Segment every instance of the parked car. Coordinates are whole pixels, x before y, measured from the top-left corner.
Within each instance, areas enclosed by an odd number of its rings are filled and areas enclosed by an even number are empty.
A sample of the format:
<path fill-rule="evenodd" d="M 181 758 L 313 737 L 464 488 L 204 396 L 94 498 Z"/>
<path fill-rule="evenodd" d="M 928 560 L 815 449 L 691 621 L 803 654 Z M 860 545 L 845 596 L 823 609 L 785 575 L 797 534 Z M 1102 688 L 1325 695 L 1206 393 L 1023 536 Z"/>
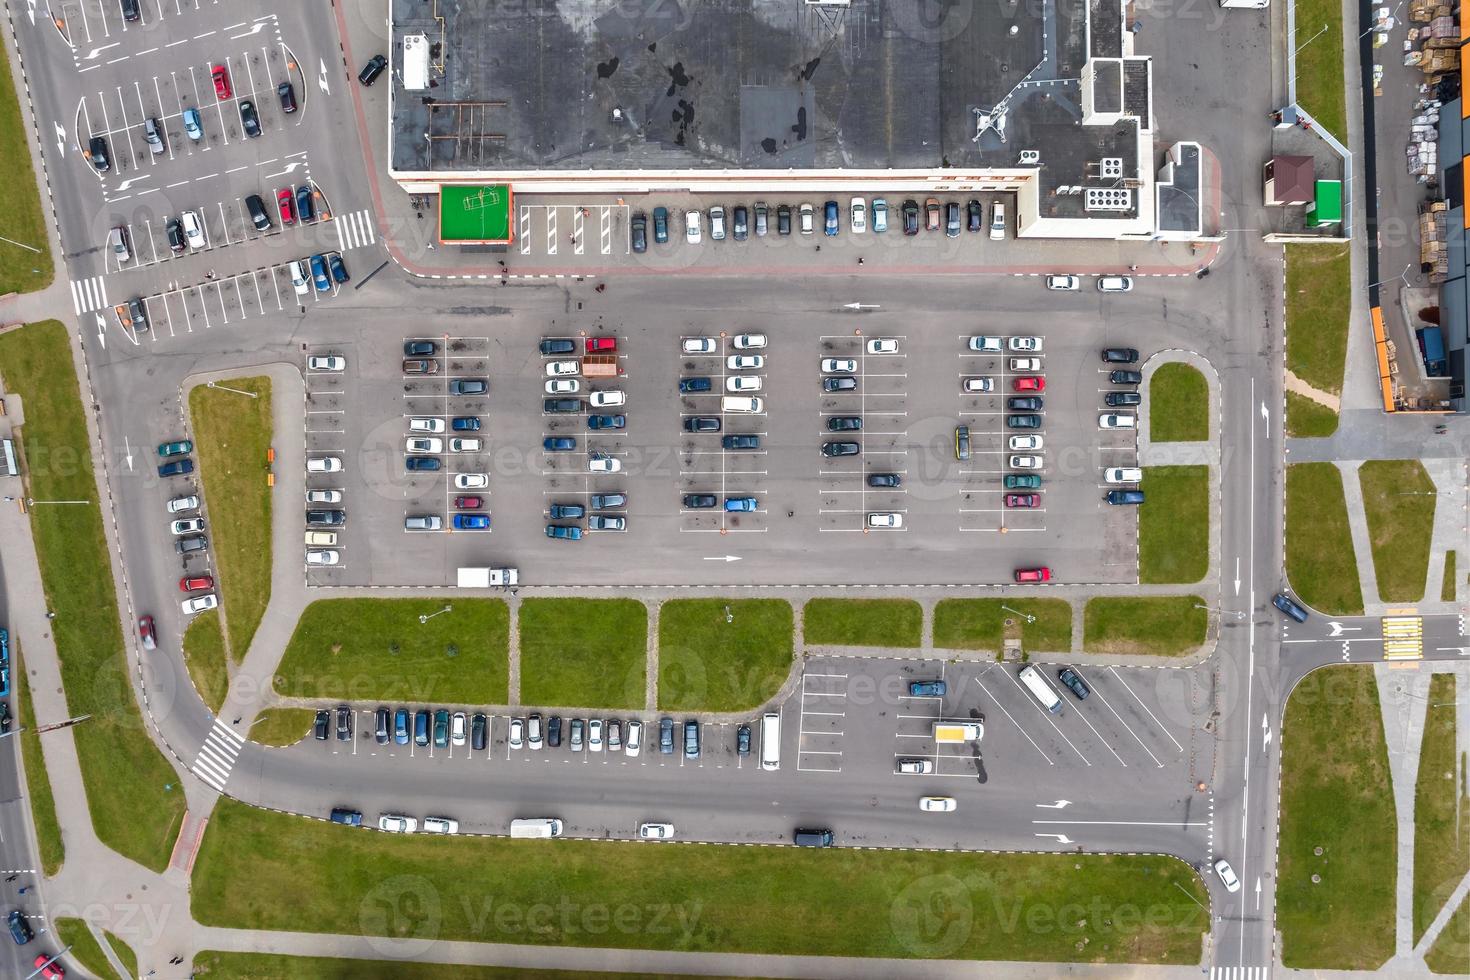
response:
<path fill-rule="evenodd" d="M 1105 394 L 1104 400 L 1107 407 L 1126 407 L 1137 406 L 1141 404 L 1141 393 L 1134 391 L 1124 391 L 1120 392 L 1109 392 Z"/>
<path fill-rule="evenodd" d="M 1077 673 L 1071 667 L 1063 667 L 1058 672 L 1058 677 L 1061 683 L 1067 687 L 1080 700 L 1085 700 L 1090 692 L 1089 688 Z"/>
<path fill-rule="evenodd" d="M 823 232 L 826 237 L 836 237 L 839 232 L 839 214 L 838 203 L 834 200 L 828 200 L 824 205 L 824 219 Z"/>
<path fill-rule="evenodd" d="M 1008 474 L 1003 477 L 1003 488 L 1007 490 L 1016 489 L 1039 489 L 1042 485 L 1042 480 L 1040 476 L 1035 474 Z"/>
<path fill-rule="evenodd" d="M 1008 408 L 1013 411 L 1035 412 L 1042 410 L 1044 404 L 1042 398 L 1038 396 L 1013 396 L 1008 399 Z"/>
<path fill-rule="evenodd" d="M 983 208 L 979 201 L 973 198 L 968 201 L 966 206 L 967 230 L 972 233 L 976 233 L 982 230 L 983 222 Z"/>
<path fill-rule="evenodd" d="M 455 530 L 488 530 L 491 525 L 490 516 L 483 514 L 461 514 L 453 515 L 452 524 Z"/>
<path fill-rule="evenodd" d="M 1040 428 L 1042 423 L 1041 416 L 1033 414 L 1012 414 L 1007 416 L 1007 426 L 1014 429 L 1029 428 Z"/>
<path fill-rule="evenodd" d="M 654 233 L 654 241 L 658 244 L 665 244 L 669 241 L 668 222 L 668 209 L 661 206 L 653 209 Z"/>
<path fill-rule="evenodd" d="M 861 450 L 859 444 L 854 442 L 835 441 L 824 443 L 821 448 L 823 456 L 829 458 L 833 458 L 858 455 Z"/>
<path fill-rule="evenodd" d="M 720 432 L 722 425 L 721 418 L 709 416 L 694 416 L 684 419 L 683 426 L 685 430 L 692 433 L 707 432 Z"/>
<path fill-rule="evenodd" d="M 1045 390 L 1045 378 L 1038 376 L 1023 376 L 1012 379 L 1013 390 L 1019 392 L 1041 392 Z"/>
<path fill-rule="evenodd" d="M 914 199 L 906 199 L 901 206 L 903 223 L 902 228 L 904 236 L 913 236 L 918 234 L 919 228 L 919 205 Z"/>
<path fill-rule="evenodd" d="M 659 726 L 659 749 L 661 754 L 673 754 L 675 750 L 674 739 L 674 722 L 672 718 L 665 717 L 660 720 Z"/>
<path fill-rule="evenodd" d="M 954 436 L 954 450 L 957 461 L 969 460 L 971 453 L 969 426 L 962 424 L 955 427 Z"/>
<path fill-rule="evenodd" d="M 1003 498 L 1004 506 L 1008 508 L 1028 509 L 1040 506 L 1041 498 L 1039 494 L 1026 494 L 1005 494 Z"/>
<path fill-rule="evenodd" d="M 457 379 L 450 382 L 449 389 L 451 395 L 459 396 L 482 395 L 488 393 L 488 383 L 482 379 Z"/>
<path fill-rule="evenodd" d="M 365 65 L 359 74 L 358 79 L 363 86 L 371 86 L 387 66 L 387 58 L 381 54 L 375 54 Z"/>
<path fill-rule="evenodd" d="M 314 217 L 314 205 L 311 184 L 303 184 L 296 189 L 296 201 L 298 218 L 303 222 L 311 222 Z"/>
<path fill-rule="evenodd" d="M 181 118 L 186 134 L 191 141 L 200 142 L 203 138 L 202 119 L 198 109 L 194 107 L 188 107 L 182 110 Z"/>
<path fill-rule="evenodd" d="M 722 437 L 721 444 L 724 450 L 742 450 L 746 449 L 753 450 L 760 448 L 760 437 L 756 435 L 744 434 L 746 435 L 726 435 Z"/>
<path fill-rule="evenodd" d="M 716 507 L 718 500 L 716 496 L 709 494 L 687 494 L 682 497 L 682 506 L 689 509 L 708 509 Z"/>
<path fill-rule="evenodd" d="M 1139 359 L 1139 352 L 1132 348 L 1104 348 L 1101 354 L 1103 363 L 1136 363 Z"/>
<path fill-rule="evenodd" d="M 297 104 L 292 83 L 288 80 L 278 84 L 276 90 L 282 111 L 287 114 L 294 113 L 297 109 Z"/>
<path fill-rule="evenodd" d="M 1045 281 L 1046 288 L 1050 290 L 1075 291 L 1080 288 L 1080 279 L 1073 275 L 1047 275 Z"/>
<path fill-rule="evenodd" d="M 896 488 L 901 486 L 902 481 L 900 475 L 896 473 L 874 473 L 867 476 L 867 483 L 870 488 Z"/>
<path fill-rule="evenodd" d="M 943 697 L 947 692 L 947 683 L 941 680 L 931 681 L 913 681 L 909 683 L 909 695 L 913 697 Z"/>
<path fill-rule="evenodd" d="M 724 504 L 724 510 L 727 512 L 753 512 L 757 510 L 759 506 L 758 500 L 753 497 L 726 497 Z"/>
<path fill-rule="evenodd" d="M 253 102 L 249 100 L 241 100 L 238 104 L 243 133 L 248 138 L 254 138 L 260 136 L 262 131 L 257 111 Z"/>
<path fill-rule="evenodd" d="M 1132 291 L 1133 281 L 1130 277 L 1122 276 L 1101 276 L 1097 281 L 1097 288 L 1099 292 L 1108 293 Z"/>
<path fill-rule="evenodd" d="M 573 525 L 562 525 L 548 524 L 545 528 L 545 533 L 548 538 L 564 540 L 581 540 L 583 532 L 581 528 Z"/>
<path fill-rule="evenodd" d="M 696 720 L 690 719 L 684 723 L 684 756 L 691 759 L 700 757 L 700 726 Z"/>
<path fill-rule="evenodd" d="M 858 384 L 856 378 L 851 376 L 832 376 L 822 379 L 822 390 L 827 393 L 835 393 L 853 391 L 857 390 Z"/>
<path fill-rule="evenodd" d="M 636 254 L 644 254 L 647 249 L 647 217 L 642 211 L 633 215 L 630 221 L 630 238 L 631 250 Z"/>
<path fill-rule="evenodd" d="M 580 504 L 574 504 L 552 503 L 548 509 L 548 515 L 552 520 L 579 519 L 583 518 L 586 512 L 584 507 Z"/>
<path fill-rule="evenodd" d="M 1106 493 L 1105 498 L 1106 502 L 1112 505 L 1142 505 L 1145 501 L 1145 493 L 1140 490 L 1113 490 Z"/>
<path fill-rule="evenodd" d="M 1013 574 L 1016 583 L 1043 583 L 1049 581 L 1051 577 L 1051 571 L 1049 567 L 1042 566 L 1040 567 L 1016 569 Z"/>
<path fill-rule="evenodd" d="M 1109 382 L 1116 385 L 1138 385 L 1142 383 L 1142 376 L 1141 372 L 1130 370 L 1112 370 L 1109 375 Z"/>
<path fill-rule="evenodd" d="M 718 204 L 709 208 L 710 236 L 713 241 L 721 241 L 726 238 L 725 219 L 725 209 Z"/>
<path fill-rule="evenodd" d="M 1136 416 L 1124 413 L 1106 413 L 1099 416 L 1098 424 L 1101 429 L 1131 429 L 1136 428 Z"/>
<path fill-rule="evenodd" d="M 227 67 L 223 65 L 216 65 L 211 67 L 211 76 L 217 100 L 226 100 L 232 97 L 232 92 Z"/>

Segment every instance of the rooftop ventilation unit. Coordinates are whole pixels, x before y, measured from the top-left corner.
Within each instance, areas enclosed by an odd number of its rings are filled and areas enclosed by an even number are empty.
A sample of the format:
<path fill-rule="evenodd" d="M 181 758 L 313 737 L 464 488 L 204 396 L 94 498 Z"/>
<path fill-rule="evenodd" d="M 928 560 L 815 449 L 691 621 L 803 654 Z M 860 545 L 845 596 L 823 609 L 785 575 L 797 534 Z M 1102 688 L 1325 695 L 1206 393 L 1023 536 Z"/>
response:
<path fill-rule="evenodd" d="M 1040 157 L 1039 151 L 1033 150 L 1022 150 L 1019 154 L 1019 165 L 1035 165 L 1039 163 Z"/>
<path fill-rule="evenodd" d="M 1102 158 L 1099 162 L 1099 177 L 1105 179 L 1115 179 L 1123 176 L 1123 159 L 1114 157 L 1116 158 Z"/>
<path fill-rule="evenodd" d="M 1131 190 L 1116 188 L 1086 188 L 1085 193 L 1085 211 L 1100 211 L 1123 212 L 1133 210 L 1133 194 Z"/>

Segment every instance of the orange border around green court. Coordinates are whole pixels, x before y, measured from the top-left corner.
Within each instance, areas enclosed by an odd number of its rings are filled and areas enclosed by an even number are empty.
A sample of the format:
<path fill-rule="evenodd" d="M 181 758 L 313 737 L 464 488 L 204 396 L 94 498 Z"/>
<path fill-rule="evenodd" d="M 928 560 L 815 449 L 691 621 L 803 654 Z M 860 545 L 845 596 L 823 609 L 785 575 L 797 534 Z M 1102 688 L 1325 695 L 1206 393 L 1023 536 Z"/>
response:
<path fill-rule="evenodd" d="M 513 194 L 510 185 L 441 185 L 439 189 L 439 241 L 450 244 L 511 244 L 514 236 L 510 218 L 513 210 Z"/>

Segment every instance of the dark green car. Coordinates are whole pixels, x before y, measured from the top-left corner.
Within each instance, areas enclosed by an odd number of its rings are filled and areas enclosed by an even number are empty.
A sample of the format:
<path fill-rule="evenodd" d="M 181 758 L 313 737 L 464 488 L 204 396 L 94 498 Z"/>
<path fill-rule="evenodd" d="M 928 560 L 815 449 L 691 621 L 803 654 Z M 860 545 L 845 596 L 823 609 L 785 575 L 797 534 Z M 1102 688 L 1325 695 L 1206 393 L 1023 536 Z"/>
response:
<path fill-rule="evenodd" d="M 1043 481 L 1039 475 L 1031 474 L 1009 474 L 1004 477 L 1003 485 L 1006 490 L 1018 489 L 1040 489 Z"/>
<path fill-rule="evenodd" d="M 436 747 L 448 747 L 449 712 L 445 709 L 440 709 L 434 712 L 433 735 L 433 742 Z"/>
<path fill-rule="evenodd" d="M 157 451 L 159 456 L 163 458 L 185 455 L 192 451 L 192 442 L 187 439 L 159 444 Z"/>

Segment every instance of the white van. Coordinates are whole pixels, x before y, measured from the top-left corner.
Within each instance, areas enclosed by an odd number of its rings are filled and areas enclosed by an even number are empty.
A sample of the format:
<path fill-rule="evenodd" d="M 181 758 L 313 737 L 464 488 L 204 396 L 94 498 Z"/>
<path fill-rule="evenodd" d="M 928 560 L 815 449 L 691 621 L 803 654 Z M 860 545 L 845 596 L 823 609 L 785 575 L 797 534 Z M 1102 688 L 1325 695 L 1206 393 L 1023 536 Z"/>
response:
<path fill-rule="evenodd" d="M 1004 204 L 998 201 L 992 205 L 991 220 L 989 232 L 989 238 L 993 240 L 1004 240 L 1006 228 Z"/>
<path fill-rule="evenodd" d="M 776 712 L 770 712 L 763 715 L 761 723 L 761 767 L 765 770 L 773 771 L 780 769 L 780 749 L 781 715 Z"/>
<path fill-rule="evenodd" d="M 760 397 L 740 396 L 723 396 L 721 400 L 721 410 L 726 413 L 745 414 L 760 414 L 763 410 L 763 401 Z"/>
<path fill-rule="evenodd" d="M 551 818 L 530 818 L 526 819 L 512 819 L 510 827 L 510 837 L 515 838 L 527 839 L 542 838 L 554 838 L 562 835 L 563 825 L 561 819 Z"/>
<path fill-rule="evenodd" d="M 1019 679 L 1048 712 L 1053 713 L 1060 712 L 1062 704 L 1060 697 L 1042 675 L 1033 665 L 1028 665 L 1019 672 Z"/>

